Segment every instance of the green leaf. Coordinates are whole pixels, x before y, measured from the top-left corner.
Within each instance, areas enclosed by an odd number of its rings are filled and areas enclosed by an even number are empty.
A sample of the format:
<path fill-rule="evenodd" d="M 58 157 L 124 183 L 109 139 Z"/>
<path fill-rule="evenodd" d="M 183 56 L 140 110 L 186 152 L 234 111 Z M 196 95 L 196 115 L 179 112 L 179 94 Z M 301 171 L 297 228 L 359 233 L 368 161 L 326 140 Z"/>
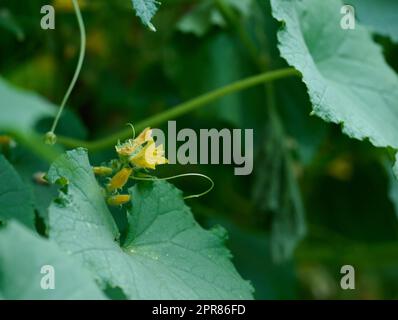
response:
<path fill-rule="evenodd" d="M 311 101 L 313 105 L 313 112 L 326 121 L 342 124 L 343 130 L 349 136 L 360 140 L 369 139 L 373 145 L 381 147 L 391 146 L 398 149 L 398 79 L 396 74 L 385 62 L 380 47 L 373 42 L 370 33 L 363 27 L 357 24 L 355 30 L 342 30 L 340 25 L 342 1 L 338 0 L 323 1 L 311 0 L 296 1 L 286 0 L 272 0 L 273 12 L 274 17 L 285 24 L 278 34 L 280 52 L 287 62 L 302 72 L 304 82 L 307 86 Z"/>
<path fill-rule="evenodd" d="M 39 120 L 45 117 L 49 117 L 54 115 L 56 110 L 55 106 L 36 94 L 20 89 L 14 87 L 6 82 L 4 79 L 0 78 L 0 94 L 1 98 L 0 103 L 1 114 L 0 121 L 0 131 L 6 131 L 26 133 L 26 131 L 31 131 Z"/>
<path fill-rule="evenodd" d="M 10 222 L 4 229 L 0 229 L 0 297 L 4 299 L 21 300 L 27 299 L 39 300 L 60 299 L 64 300 L 69 299 L 105 299 L 105 297 L 96 285 L 89 273 L 85 270 L 69 256 L 61 251 L 53 242 L 43 239 L 28 230 L 16 222 Z M 43 266 L 52 266 L 54 269 L 54 282 L 55 288 L 44 290 L 41 286 L 41 282 L 46 273 L 41 273 Z"/>
<path fill-rule="evenodd" d="M 132 0 L 133 6 L 136 11 L 137 15 L 142 20 L 143 24 L 150 28 L 153 32 L 157 30 L 151 22 L 151 20 L 157 11 L 160 4 L 161 3 L 155 0 Z"/>
<path fill-rule="evenodd" d="M 251 287 L 241 279 L 230 262 L 230 254 L 223 244 L 225 236 L 224 230 L 216 229 L 209 232 L 201 228 L 195 221 L 190 210 L 184 203 L 181 191 L 166 182 L 141 183 L 130 190 L 133 201 L 133 206 L 129 216 L 129 232 L 125 244 L 125 249 L 135 255 L 139 263 L 148 268 L 146 280 L 150 273 L 160 273 L 163 281 L 171 283 L 179 287 L 174 296 L 178 297 L 178 290 L 188 298 L 227 299 L 250 298 Z M 151 286 L 155 289 L 158 279 L 153 278 Z"/>
<path fill-rule="evenodd" d="M 390 37 L 394 42 L 398 42 L 398 1 L 394 0 L 350 0 L 350 4 L 354 6 L 356 15 L 360 23 L 370 27 L 371 30 L 379 34 Z"/>
<path fill-rule="evenodd" d="M 70 252 L 86 266 L 102 283 L 121 288 L 129 299 L 228 299 L 251 298 L 251 286 L 240 278 L 229 259 L 230 255 L 223 245 L 223 240 L 219 232 L 203 230 L 195 221 L 189 208 L 184 204 L 180 191 L 165 182 L 145 183 L 136 185 L 130 191 L 133 197 L 132 206 L 129 216 L 129 230 L 122 248 L 118 242 L 118 232 L 103 198 L 101 190 L 93 174 L 86 151 L 78 149 L 61 156 L 52 166 L 48 175 L 51 181 L 67 182 L 67 193 L 61 193 L 60 199 L 50 207 L 50 235 L 61 247 Z"/>
<path fill-rule="evenodd" d="M 58 154 L 57 150 L 45 145 L 42 139 L 34 130 L 39 120 L 55 115 L 56 110 L 55 106 L 43 98 L 36 94 L 15 87 L 8 83 L 0 77 L 0 108 L 1 112 L 0 123 L 0 133 L 6 132 L 14 137 L 21 143 L 45 160 L 52 161 Z"/>
<path fill-rule="evenodd" d="M 28 187 L 33 195 L 33 203 L 35 212 L 42 218 L 47 226 L 48 218 L 48 208 L 50 204 L 57 195 L 59 189 L 55 186 L 41 183 L 34 178 L 48 170 L 49 166 L 48 162 L 42 160 L 27 150 L 20 148 L 18 148 L 13 151 L 12 165 L 18 173 L 23 181 L 26 187 Z"/>
<path fill-rule="evenodd" d="M 0 153 L 0 182 L 1 180 L 0 189 L 0 221 L 6 221 L 10 219 L 15 219 L 21 222 L 32 229 L 34 224 L 34 214 L 32 194 L 30 188 L 26 185 L 23 182 L 18 174 L 7 160 Z"/>

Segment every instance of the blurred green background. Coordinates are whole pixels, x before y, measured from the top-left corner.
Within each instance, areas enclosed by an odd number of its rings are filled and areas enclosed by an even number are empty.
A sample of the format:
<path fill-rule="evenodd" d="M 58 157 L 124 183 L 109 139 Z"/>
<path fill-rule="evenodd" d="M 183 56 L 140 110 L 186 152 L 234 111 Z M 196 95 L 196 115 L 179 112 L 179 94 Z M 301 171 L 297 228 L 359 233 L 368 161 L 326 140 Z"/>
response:
<path fill-rule="evenodd" d="M 188 201 L 198 221 L 204 226 L 221 225 L 229 231 L 228 245 L 234 257 L 234 262 L 241 275 L 252 282 L 258 299 L 398 299 L 398 188 L 392 176 L 390 162 L 385 153 L 364 142 L 352 140 L 343 135 L 337 125 L 330 125 L 310 115 L 311 107 L 304 84 L 297 78 L 277 81 L 271 93 L 261 86 L 229 96 L 176 120 L 178 128 L 253 128 L 255 132 L 255 158 L 253 174 L 245 177 L 233 176 L 233 166 L 192 165 L 188 166 L 175 165 L 163 166 L 157 173 L 160 177 L 189 172 L 208 174 L 215 182 L 215 189 L 204 197 Z M 89 0 L 80 1 L 87 31 L 87 52 L 82 72 L 68 105 L 68 112 L 62 117 L 58 131 L 61 135 L 92 141 L 124 129 L 127 122 L 135 123 L 198 95 L 238 80 L 261 72 L 242 41 L 238 31 L 232 28 L 213 1 L 165 0 L 153 22 L 158 31 L 151 32 L 136 19 L 130 0 Z M 78 26 L 70 1 L 31 0 L 27 1 L 0 0 L 0 74 L 12 84 L 39 93 L 58 106 L 75 70 L 80 43 Z M 255 0 L 228 0 L 227 4 L 237 18 L 270 69 L 286 67 L 277 50 L 276 32 L 279 26 L 271 17 L 269 1 Z M 32 182 L 33 173 L 47 170 L 48 164 L 25 148 L 18 146 L 12 150 L 3 150 L 20 173 L 34 188 L 38 211 L 38 226 L 44 223 L 47 206 L 55 190 Z M 356 289 L 344 291 L 340 287 L 340 268 L 347 263 L 356 268 Z M 41 30 L 40 7 L 52 3 L 56 11 L 56 30 Z M 207 185 L 199 179 L 193 177 L 174 181 L 187 194 L 201 192 Z M 387 38 L 377 37 L 376 41 L 383 46 L 386 59 L 397 71 L 397 48 Z M 114 150 L 109 148 L 90 154 L 91 163 L 99 163 L 114 157 Z M 274 105 L 282 129 L 277 129 L 269 115 L 270 104 Z M 37 124 L 37 129 L 43 133 L 49 130 L 52 119 L 44 119 Z M 123 221 L 118 222 L 123 230 Z"/>

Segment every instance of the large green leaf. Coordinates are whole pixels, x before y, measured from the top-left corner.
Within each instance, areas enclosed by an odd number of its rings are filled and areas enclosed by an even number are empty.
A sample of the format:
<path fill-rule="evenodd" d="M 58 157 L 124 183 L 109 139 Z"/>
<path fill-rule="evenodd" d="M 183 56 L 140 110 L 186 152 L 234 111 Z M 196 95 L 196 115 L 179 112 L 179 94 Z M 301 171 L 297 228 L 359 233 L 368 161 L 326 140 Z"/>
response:
<path fill-rule="evenodd" d="M 382 35 L 391 37 L 392 41 L 398 42 L 398 1 L 394 0 L 350 0 L 349 3 L 354 6 L 356 15 L 361 23 L 370 27 L 371 30 Z"/>
<path fill-rule="evenodd" d="M 90 274 L 52 242 L 41 238 L 35 235 L 22 226 L 15 222 L 10 222 L 5 228 L 0 230 L 0 297 L 4 299 L 32 299 L 37 300 L 42 299 L 46 300 L 51 299 L 104 299 L 105 297 L 96 285 Z M 41 282 L 46 273 L 41 273 L 43 266 L 49 266 L 53 267 L 54 273 L 54 289 L 42 289 Z"/>
<path fill-rule="evenodd" d="M 18 142 L 23 143 L 25 146 L 44 159 L 51 161 L 56 157 L 58 153 L 55 149 L 45 145 L 43 140 L 35 131 L 35 127 L 40 120 L 46 117 L 50 117 L 54 115 L 56 111 L 55 106 L 43 98 L 36 94 L 28 91 L 17 88 L 8 83 L 0 77 L 0 108 L 1 112 L 0 121 L 0 134 L 5 132 L 17 138 Z"/>
<path fill-rule="evenodd" d="M 45 117 L 49 117 L 54 115 L 56 110 L 54 105 L 37 95 L 21 89 L 15 88 L 0 77 L 0 98 L 1 96 L 0 105 L 1 114 L 0 121 L 0 131 L 9 131 L 13 132 L 17 131 L 23 133 L 29 134 L 28 131 L 32 130 L 39 120 Z"/>
<path fill-rule="evenodd" d="M 398 79 L 396 74 L 385 62 L 380 47 L 373 42 L 370 33 L 363 27 L 357 24 L 355 30 L 344 30 L 340 28 L 342 2 L 338 0 L 319 1 L 313 0 L 294 1 L 290 0 L 272 0 L 273 16 L 284 24 L 278 35 L 280 43 L 279 47 L 282 56 L 286 59 L 288 63 L 302 72 L 304 81 L 307 86 L 313 107 L 313 112 L 325 120 L 341 124 L 345 133 L 354 138 L 362 140 L 367 138 L 376 146 L 384 147 L 391 146 L 398 149 Z"/>
<path fill-rule="evenodd" d="M 156 29 L 152 23 L 151 24 L 151 20 L 156 13 L 158 9 L 159 2 L 155 0 L 132 0 L 133 5 L 138 17 L 140 17 L 141 21 L 148 27 L 153 31 L 156 31 Z"/>
<path fill-rule="evenodd" d="M 184 203 L 180 192 L 166 182 L 143 183 L 135 186 L 130 191 L 133 198 L 132 209 L 129 215 L 129 229 L 124 246 L 119 246 L 116 226 L 106 205 L 100 188 L 92 172 L 86 151 L 82 149 L 77 149 L 62 156 L 54 163 L 48 174 L 49 178 L 52 182 L 59 180 L 65 184 L 66 193 L 61 193 L 59 200 L 50 206 L 50 237 L 56 240 L 61 247 L 70 252 L 86 266 L 102 283 L 123 289 L 127 297 L 133 299 L 228 299 L 251 298 L 251 286 L 240 277 L 229 260 L 230 255 L 223 245 L 223 238 L 219 231 L 205 231 L 195 222 L 189 209 Z"/>
<path fill-rule="evenodd" d="M 59 189 L 55 186 L 43 183 L 35 177 L 47 171 L 49 167 L 48 162 L 44 161 L 27 150 L 19 148 L 13 152 L 12 162 L 13 168 L 17 171 L 23 182 L 25 187 L 30 189 L 30 191 L 33 195 L 33 206 L 35 211 L 47 224 L 48 220 L 48 208 L 50 204 L 57 195 Z"/>
<path fill-rule="evenodd" d="M 34 223 L 34 214 L 32 193 L 28 186 L 24 184 L 19 175 L 3 156 L 0 153 L 0 221 L 6 221 L 9 219 L 14 219 L 18 220 L 29 227 L 33 227 Z"/>

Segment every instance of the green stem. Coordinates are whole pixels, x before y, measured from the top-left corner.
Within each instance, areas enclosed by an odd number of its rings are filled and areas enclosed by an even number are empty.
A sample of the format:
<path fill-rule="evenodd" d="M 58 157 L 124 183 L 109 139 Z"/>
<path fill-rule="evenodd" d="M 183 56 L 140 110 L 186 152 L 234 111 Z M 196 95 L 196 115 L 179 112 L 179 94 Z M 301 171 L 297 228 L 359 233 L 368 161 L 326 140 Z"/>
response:
<path fill-rule="evenodd" d="M 76 15 L 79 27 L 80 32 L 81 42 L 79 57 L 78 63 L 73 77 L 68 89 L 63 99 L 50 131 L 51 134 L 54 134 L 56 128 L 63 111 L 67 102 L 76 83 L 79 75 L 82 68 L 83 63 L 85 54 L 86 42 L 86 35 L 85 28 L 78 2 L 78 0 L 72 0 Z"/>
<path fill-rule="evenodd" d="M 170 109 L 149 118 L 135 125 L 136 130 L 140 131 L 147 127 L 153 127 L 183 115 L 208 104 L 227 95 L 252 87 L 257 85 L 274 81 L 283 78 L 291 76 L 300 76 L 299 72 L 292 68 L 283 69 L 267 72 L 259 75 L 247 78 L 210 92 L 176 106 Z M 58 137 L 58 141 L 68 147 L 72 148 L 81 146 L 93 151 L 97 151 L 114 145 L 119 140 L 127 139 L 131 134 L 131 129 L 129 128 L 108 137 L 92 142 L 82 141 L 64 137 Z"/>
<path fill-rule="evenodd" d="M 19 143 L 31 151 L 31 152 L 45 161 L 50 165 L 56 158 L 62 154 L 61 150 L 59 148 L 55 148 L 44 144 L 40 136 L 33 132 L 26 133 L 25 131 L 24 133 L 17 131 L 10 132 L 11 136 Z"/>

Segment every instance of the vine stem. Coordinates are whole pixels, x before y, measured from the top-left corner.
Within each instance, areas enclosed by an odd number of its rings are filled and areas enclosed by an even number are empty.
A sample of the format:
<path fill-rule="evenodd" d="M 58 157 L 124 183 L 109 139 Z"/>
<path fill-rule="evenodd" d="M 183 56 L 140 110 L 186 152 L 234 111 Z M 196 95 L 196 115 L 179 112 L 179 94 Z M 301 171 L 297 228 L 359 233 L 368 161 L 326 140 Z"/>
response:
<path fill-rule="evenodd" d="M 54 136 L 57 125 L 67 102 L 70 96 L 72 91 L 75 86 L 83 65 L 85 55 L 86 43 L 86 33 L 84 23 L 81 12 L 79 7 L 78 0 L 71 0 L 73 4 L 78 23 L 80 32 L 80 37 L 81 41 L 79 57 L 77 66 L 74 75 L 62 101 L 61 105 L 55 118 L 50 131 L 48 134 Z"/>
<path fill-rule="evenodd" d="M 153 127 L 193 111 L 193 110 L 197 109 L 225 96 L 257 85 L 274 81 L 278 79 L 285 78 L 291 76 L 300 76 L 301 74 L 296 70 L 292 68 L 285 68 L 264 73 L 241 80 L 205 94 L 183 103 L 163 112 L 148 118 L 136 124 L 135 127 L 137 131 L 141 131 L 147 127 Z M 66 137 L 58 137 L 58 141 L 67 147 L 75 148 L 76 147 L 84 147 L 91 151 L 97 151 L 114 145 L 119 140 L 127 139 L 131 134 L 131 129 L 127 128 L 108 137 L 91 142 L 73 139 Z"/>
<path fill-rule="evenodd" d="M 134 180 L 149 181 L 162 181 L 172 180 L 185 177 L 193 177 L 191 176 L 199 177 L 203 178 L 210 182 L 210 186 L 206 191 L 196 194 L 189 195 L 184 197 L 184 200 L 202 197 L 203 196 L 211 192 L 215 185 L 214 181 L 208 176 L 203 174 L 197 173 L 184 173 L 186 174 L 181 174 L 169 177 L 162 178 L 154 177 L 147 178 L 143 177 L 134 177 L 136 176 L 129 177 Z"/>

